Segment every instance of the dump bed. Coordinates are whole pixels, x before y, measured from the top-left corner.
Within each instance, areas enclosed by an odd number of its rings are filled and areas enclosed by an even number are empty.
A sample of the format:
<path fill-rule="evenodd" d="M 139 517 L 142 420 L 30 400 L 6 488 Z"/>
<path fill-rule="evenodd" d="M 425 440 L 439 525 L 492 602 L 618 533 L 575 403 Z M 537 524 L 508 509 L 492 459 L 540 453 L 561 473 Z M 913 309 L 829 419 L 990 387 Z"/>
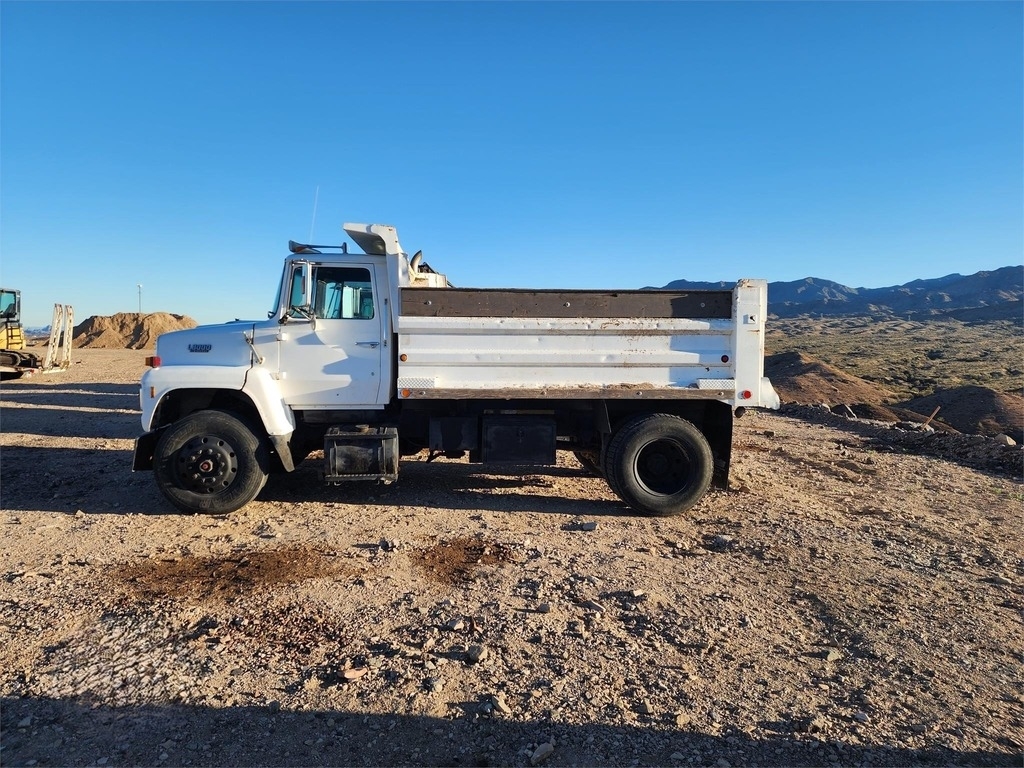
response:
<path fill-rule="evenodd" d="M 742 280 L 733 291 L 598 291 L 402 288 L 398 321 L 398 396 L 402 399 L 497 398 L 684 398 L 717 399 L 740 405 L 778 407 L 778 397 L 763 375 L 763 346 L 767 288 L 764 280 Z"/>

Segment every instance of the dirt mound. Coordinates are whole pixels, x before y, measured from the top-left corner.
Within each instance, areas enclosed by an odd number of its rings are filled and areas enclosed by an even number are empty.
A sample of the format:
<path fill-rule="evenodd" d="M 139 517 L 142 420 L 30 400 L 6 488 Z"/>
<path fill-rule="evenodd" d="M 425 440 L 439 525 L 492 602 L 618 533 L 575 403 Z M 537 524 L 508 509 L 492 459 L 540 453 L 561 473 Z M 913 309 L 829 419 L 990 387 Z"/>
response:
<path fill-rule="evenodd" d="M 797 351 L 791 351 L 768 356 L 765 361 L 765 374 L 770 380 L 784 402 L 819 403 L 863 403 L 878 404 L 894 399 L 894 394 L 878 385 L 849 374 Z"/>
<path fill-rule="evenodd" d="M 936 392 L 928 396 L 916 398 L 900 404 L 902 408 L 926 415 L 930 414 L 936 407 L 940 407 L 939 418 L 962 432 L 983 435 L 1007 434 L 1019 443 L 1024 442 L 1024 397 L 1014 394 L 999 392 L 982 386 L 965 386 Z"/>
<path fill-rule="evenodd" d="M 143 349 L 154 347 L 157 338 L 160 334 L 171 331 L 196 327 L 198 323 L 189 316 L 160 312 L 146 314 L 132 313 L 120 313 L 110 316 L 93 316 L 74 327 L 73 343 L 76 348 Z"/>
<path fill-rule="evenodd" d="M 876 404 L 850 404 L 849 406 L 853 413 L 859 418 L 891 423 L 923 423 L 928 421 L 927 416 L 932 413 L 924 414 L 895 406 L 888 406 Z M 940 416 L 928 422 L 935 432 L 959 433 L 961 431 L 942 421 Z"/>
<path fill-rule="evenodd" d="M 310 578 L 332 575 L 341 570 L 333 555 L 309 548 L 292 547 L 275 551 L 251 553 L 245 556 L 211 557 L 188 556 L 172 560 L 145 560 L 138 563 L 131 563 L 115 571 L 115 578 L 125 583 L 138 599 L 149 601 L 161 598 L 188 596 L 198 598 L 234 599 L 268 585 L 291 584 Z"/>
<path fill-rule="evenodd" d="M 849 374 L 796 350 L 768 356 L 765 362 L 765 371 L 784 403 L 849 405 L 858 417 L 889 422 L 922 422 L 940 405 L 940 410 L 932 425 L 936 430 L 990 436 L 1005 434 L 1024 444 L 1024 397 L 979 386 L 967 386 L 946 390 L 893 405 L 894 393 L 876 384 Z"/>
<path fill-rule="evenodd" d="M 873 443 L 880 450 L 937 457 L 964 466 L 1017 478 L 1024 472 L 1024 452 L 1020 445 L 1011 445 L 984 435 L 964 434 L 936 420 L 930 422 L 930 429 L 925 430 L 914 425 L 926 421 L 924 416 L 899 408 L 872 408 L 865 406 L 853 406 L 856 418 L 837 413 L 827 407 L 797 404 L 785 404 L 781 411 L 785 415 L 820 424 L 825 424 L 859 434 Z M 888 416 L 907 414 L 912 418 L 895 420 Z"/>
<path fill-rule="evenodd" d="M 472 581 L 475 569 L 481 565 L 493 565 L 512 560 L 512 554 L 506 546 L 499 544 L 488 545 L 480 541 L 464 538 L 459 538 L 451 541 L 439 543 L 425 550 L 415 553 L 413 558 L 430 580 L 447 585 L 456 585 Z"/>

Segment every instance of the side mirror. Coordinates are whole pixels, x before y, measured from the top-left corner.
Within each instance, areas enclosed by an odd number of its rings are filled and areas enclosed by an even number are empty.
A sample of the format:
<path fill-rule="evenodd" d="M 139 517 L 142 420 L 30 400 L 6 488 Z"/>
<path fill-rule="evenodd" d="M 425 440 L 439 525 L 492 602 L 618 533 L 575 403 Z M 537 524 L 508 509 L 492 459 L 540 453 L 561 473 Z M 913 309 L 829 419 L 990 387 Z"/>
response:
<path fill-rule="evenodd" d="M 310 322 L 312 331 L 316 331 L 316 317 L 311 305 L 303 305 L 301 306 L 291 306 L 283 315 L 279 323 L 284 324 L 298 318 L 304 319 Z"/>

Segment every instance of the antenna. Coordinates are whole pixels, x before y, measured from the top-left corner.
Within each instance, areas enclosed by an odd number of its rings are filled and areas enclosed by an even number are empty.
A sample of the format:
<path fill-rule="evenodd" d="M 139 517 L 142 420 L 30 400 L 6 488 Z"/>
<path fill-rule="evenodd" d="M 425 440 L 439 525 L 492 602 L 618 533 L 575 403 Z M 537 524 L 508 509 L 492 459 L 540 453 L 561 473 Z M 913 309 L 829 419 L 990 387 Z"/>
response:
<path fill-rule="evenodd" d="M 319 185 L 317 185 L 314 198 L 313 209 L 310 232 L 309 239 L 311 242 L 313 239 L 315 222 L 317 211 L 318 198 L 319 190 Z"/>
<path fill-rule="evenodd" d="M 137 284 L 138 293 L 139 313 L 141 316 L 142 312 L 142 288 L 143 288 L 142 284 Z"/>

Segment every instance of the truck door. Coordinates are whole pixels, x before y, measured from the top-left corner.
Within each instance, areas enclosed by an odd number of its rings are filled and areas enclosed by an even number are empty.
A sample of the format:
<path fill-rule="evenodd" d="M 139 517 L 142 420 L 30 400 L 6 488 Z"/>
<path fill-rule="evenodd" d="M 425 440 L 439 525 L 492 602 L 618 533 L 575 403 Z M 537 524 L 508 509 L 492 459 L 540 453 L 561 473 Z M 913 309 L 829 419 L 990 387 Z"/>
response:
<path fill-rule="evenodd" d="M 313 263 L 297 263 L 293 268 L 288 318 L 281 328 L 279 364 L 280 389 L 287 403 L 298 408 L 355 408 L 379 405 L 382 389 L 385 397 L 390 389 L 380 383 L 387 373 L 382 364 L 390 359 L 384 341 L 384 317 L 387 309 L 381 300 L 373 264 L 326 265 Z"/>

